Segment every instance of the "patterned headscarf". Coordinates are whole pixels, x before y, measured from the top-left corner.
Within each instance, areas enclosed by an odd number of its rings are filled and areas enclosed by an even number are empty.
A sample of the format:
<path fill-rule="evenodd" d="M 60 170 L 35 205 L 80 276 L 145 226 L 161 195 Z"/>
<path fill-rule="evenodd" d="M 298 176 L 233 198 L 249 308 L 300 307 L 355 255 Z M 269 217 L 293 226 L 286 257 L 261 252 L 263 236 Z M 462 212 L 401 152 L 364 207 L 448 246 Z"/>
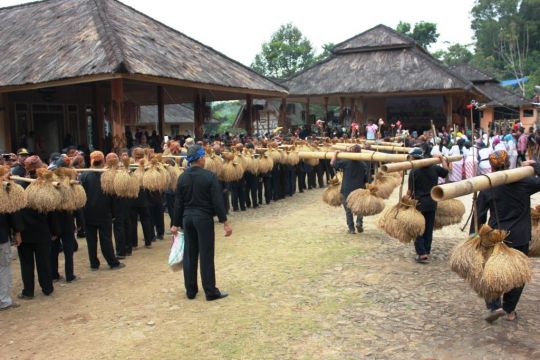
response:
<path fill-rule="evenodd" d="M 497 170 L 504 169 L 507 167 L 508 163 L 508 153 L 503 150 L 499 150 L 494 152 L 489 156 L 489 161 L 491 166 L 493 170 Z"/>

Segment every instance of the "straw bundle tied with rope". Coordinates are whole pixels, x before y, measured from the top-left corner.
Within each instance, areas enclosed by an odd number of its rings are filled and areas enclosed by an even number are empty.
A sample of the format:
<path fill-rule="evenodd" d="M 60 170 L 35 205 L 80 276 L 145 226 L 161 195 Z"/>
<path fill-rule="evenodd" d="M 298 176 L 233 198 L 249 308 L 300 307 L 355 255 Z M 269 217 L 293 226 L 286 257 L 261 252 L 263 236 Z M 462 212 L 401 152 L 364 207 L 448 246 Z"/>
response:
<path fill-rule="evenodd" d="M 274 163 L 273 160 L 268 151 L 263 154 L 263 155 L 259 157 L 258 162 L 259 160 L 258 169 L 259 174 L 266 174 L 271 171 L 272 171 Z"/>
<path fill-rule="evenodd" d="M 170 165 L 166 167 L 166 171 L 168 175 L 168 184 L 167 188 L 170 190 L 175 191 L 177 186 L 178 179 L 183 172 L 183 170 L 179 167 L 175 165 Z"/>
<path fill-rule="evenodd" d="M 281 164 L 283 160 L 282 155 L 282 153 L 278 150 L 274 148 L 270 147 L 269 148 L 267 152 L 267 153 L 270 157 L 272 160 L 274 164 Z"/>
<path fill-rule="evenodd" d="M 225 160 L 220 177 L 221 180 L 227 182 L 232 182 L 240 180 L 243 176 L 244 170 L 241 164 L 238 160 L 233 154 L 228 153 L 223 155 Z"/>
<path fill-rule="evenodd" d="M 368 184 L 366 189 L 358 189 L 353 191 L 348 195 L 347 200 L 347 207 L 351 210 L 353 214 L 363 216 L 369 216 L 378 214 L 382 212 L 385 205 L 383 200 L 379 197 L 376 194 L 378 190 L 377 186 L 371 185 L 373 184 Z"/>
<path fill-rule="evenodd" d="M 255 158 L 253 154 L 251 152 L 244 155 L 248 159 L 246 168 L 244 169 L 248 172 L 254 175 L 257 175 L 259 171 L 259 160 Z"/>
<path fill-rule="evenodd" d="M 395 238 L 403 243 L 409 243 L 425 232 L 425 220 L 422 214 L 416 209 L 417 201 L 406 195 L 402 197 L 401 201 L 397 204 L 385 211 L 378 221 L 378 226 L 386 232 L 390 236 Z"/>
<path fill-rule="evenodd" d="M 27 195 L 23 187 L 16 183 L 12 181 L 3 181 L 2 189 L 1 187 L 0 192 L 0 213 L 13 213 L 23 208 L 27 205 Z M 9 166 L 2 166 L 0 169 L 0 178 L 4 178 L 9 172 Z"/>
<path fill-rule="evenodd" d="M 337 207 L 343 205 L 343 196 L 341 193 L 341 183 L 339 179 L 336 174 L 332 179 L 328 181 L 328 187 L 323 191 L 322 200 L 326 203 L 331 206 Z"/>
<path fill-rule="evenodd" d="M 286 157 L 286 164 L 293 166 L 296 166 L 300 161 L 300 159 L 297 151 L 294 151 L 294 149 L 289 149 L 285 151 Z"/>
<path fill-rule="evenodd" d="M 114 179 L 114 192 L 117 196 L 125 198 L 137 198 L 139 194 L 140 188 L 140 184 L 139 180 L 134 173 L 130 171 L 129 164 L 130 164 L 130 160 L 127 156 L 122 158 L 123 167 L 119 169 Z"/>
<path fill-rule="evenodd" d="M 53 180 L 58 182 L 57 188 L 61 195 L 62 200 L 56 210 L 67 211 L 73 211 L 77 210 L 76 206 L 75 193 L 74 187 L 71 186 L 71 178 L 68 172 L 70 169 L 60 167 L 54 170 L 53 173 Z"/>
<path fill-rule="evenodd" d="M 26 189 L 27 198 L 29 207 L 42 213 L 48 213 L 60 208 L 61 203 L 63 199 L 62 195 L 58 188 L 58 184 L 53 184 L 53 178 L 54 174 L 46 169 L 41 168 L 36 170 L 37 176 L 37 180 L 31 183 Z"/>
<path fill-rule="evenodd" d="M 446 226 L 457 224 L 461 223 L 463 215 L 465 214 L 465 207 L 463 203 L 459 200 L 455 199 L 450 199 L 438 202 L 435 217 L 434 229 L 441 229 Z"/>
<path fill-rule="evenodd" d="M 137 161 L 136 160 L 137 165 L 136 169 L 133 172 L 133 174 L 138 181 L 139 182 L 139 186 L 143 186 L 143 179 L 145 171 L 146 163 L 147 165 L 147 160 L 144 158 Z"/>
<path fill-rule="evenodd" d="M 375 177 L 373 184 L 377 187 L 377 196 L 383 199 L 388 199 L 396 188 L 401 184 L 397 182 L 396 177 L 386 173 L 378 172 Z"/>
<path fill-rule="evenodd" d="M 104 194 L 111 195 L 115 194 L 114 185 L 114 179 L 118 171 L 119 163 L 119 159 L 117 155 L 113 153 L 109 153 L 106 157 L 106 171 L 102 173 L 101 178 L 101 187 Z"/>
<path fill-rule="evenodd" d="M 493 229 L 484 223 L 477 234 L 455 247 L 450 256 L 450 263 L 451 269 L 468 282 L 474 290 L 482 297 L 489 300 L 497 298 L 514 288 L 522 286 L 531 280 L 531 271 L 528 257 L 520 251 L 510 248 L 503 242 L 507 235 L 507 231 Z"/>
<path fill-rule="evenodd" d="M 223 160 L 220 156 L 216 155 L 212 149 L 207 149 L 205 157 L 205 164 L 204 168 L 219 176 L 222 170 L 223 166 Z"/>
<path fill-rule="evenodd" d="M 540 219 L 540 205 L 538 205 L 534 208 L 531 208 L 531 241 L 529 247 L 529 251 L 528 253 L 529 257 L 540 257 L 540 225 L 539 227 Z"/>
<path fill-rule="evenodd" d="M 143 188 L 151 191 L 164 192 L 170 185 L 169 181 L 170 181 L 169 175 L 165 168 L 161 162 L 161 157 L 158 155 L 151 158 L 149 168 L 144 171 L 142 182 Z"/>

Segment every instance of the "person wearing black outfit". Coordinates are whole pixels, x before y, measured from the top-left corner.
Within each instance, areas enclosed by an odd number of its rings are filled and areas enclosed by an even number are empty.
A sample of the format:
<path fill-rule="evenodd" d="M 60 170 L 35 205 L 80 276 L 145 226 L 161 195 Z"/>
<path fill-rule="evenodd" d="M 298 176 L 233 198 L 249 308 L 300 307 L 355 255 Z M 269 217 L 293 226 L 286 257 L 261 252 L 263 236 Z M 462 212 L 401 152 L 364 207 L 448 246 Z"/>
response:
<path fill-rule="evenodd" d="M 111 269 L 119 269 L 125 267 L 125 264 L 119 262 L 115 255 L 112 240 L 112 220 L 114 216 L 113 205 L 113 198 L 103 193 L 101 186 L 101 172 L 84 172 L 81 176 L 80 181 L 87 195 L 87 201 L 84 207 L 85 228 L 89 259 L 91 270 L 96 271 L 100 268 L 100 262 L 97 256 L 97 250 L 98 234 L 102 254 Z M 95 151 L 90 154 L 92 168 L 103 168 L 104 164 L 104 154 L 99 151 Z"/>
<path fill-rule="evenodd" d="M 343 177 L 341 185 L 341 193 L 343 197 L 343 206 L 345 210 L 348 229 L 349 234 L 355 234 L 355 227 L 354 218 L 351 210 L 347 205 L 347 198 L 352 191 L 362 188 L 369 182 L 369 176 L 368 167 L 365 162 L 361 161 L 345 160 L 338 160 L 337 156 L 340 151 L 336 151 L 330 163 L 337 171 L 343 171 Z M 363 220 L 362 216 L 357 216 L 356 225 L 356 230 L 359 234 L 363 232 Z M 359 145 L 356 145 L 351 148 L 351 152 L 360 153 L 361 149 Z"/>
<path fill-rule="evenodd" d="M 425 229 L 424 233 L 416 238 L 415 243 L 415 247 L 417 255 L 416 261 L 420 263 L 427 263 L 430 255 L 437 204 L 431 197 L 431 191 L 438 183 L 438 178 L 444 178 L 449 174 L 447 160 L 441 155 L 437 155 L 441 160 L 442 167 L 438 165 L 433 165 L 412 170 L 409 175 L 408 190 L 408 194 L 414 199 L 418 201 L 417 208 L 422 214 L 425 220 Z M 424 149 L 416 148 L 412 149 L 408 156 L 415 160 L 430 156 L 431 152 L 431 148 L 427 145 Z"/>
<path fill-rule="evenodd" d="M 524 161 L 521 166 L 533 166 L 536 176 L 528 177 L 514 183 L 503 185 L 479 192 L 476 204 L 478 217 L 478 226 L 487 223 L 493 228 L 508 231 L 508 235 L 503 242 L 509 246 L 527 255 L 531 238 L 530 196 L 540 191 L 540 164 L 530 161 Z M 524 288 L 523 286 L 511 290 L 503 295 L 502 298 L 486 301 L 486 305 L 489 311 L 484 320 L 492 322 L 507 314 L 507 319 L 513 322 L 517 317 L 515 310 Z M 508 154 L 504 151 L 497 151 L 490 155 L 489 160 L 493 171 L 505 170 L 509 168 Z M 471 233 L 475 232 L 474 220 L 471 225 Z M 488 222 L 487 215 L 489 210 L 490 217 Z"/>
<path fill-rule="evenodd" d="M 147 195 L 148 195 L 149 208 L 151 223 L 151 237 L 152 241 L 159 240 L 163 240 L 164 236 L 165 229 L 164 220 L 164 208 L 163 204 L 164 200 L 164 194 L 158 191 L 148 191 Z"/>
<path fill-rule="evenodd" d="M 0 214 L 0 310 L 6 310 L 10 308 L 14 308 L 19 306 L 18 304 L 12 301 L 11 294 L 12 283 L 11 262 L 11 252 L 10 235 L 13 230 L 16 245 L 18 246 L 22 243 L 21 233 L 24 229 L 23 220 L 20 211 L 12 214 Z"/>
<path fill-rule="evenodd" d="M 138 219 L 140 219 L 141 225 L 143 232 L 144 242 L 146 248 L 151 248 L 151 243 L 153 238 L 152 221 L 149 209 L 149 190 L 144 189 L 141 185 L 138 197 L 130 202 L 129 221 L 129 228 L 127 232 L 127 253 L 130 254 L 133 248 L 138 248 Z M 132 150 L 133 159 L 137 162 L 145 157 L 144 149 L 140 148 L 136 148 Z"/>
<path fill-rule="evenodd" d="M 229 295 L 225 292 L 221 292 L 215 285 L 215 277 L 214 256 L 215 240 L 213 216 L 217 215 L 220 222 L 224 224 L 225 236 L 231 236 L 232 230 L 228 223 L 222 198 L 222 190 L 217 178 L 214 174 L 204 168 L 204 149 L 198 145 L 193 145 L 188 149 L 187 158 L 190 167 L 180 176 L 177 186 L 173 227 L 171 228 L 171 232 L 176 235 L 179 227 L 184 230 L 185 243 L 183 265 L 184 278 L 187 298 L 194 299 L 198 291 L 197 278 L 197 268 L 199 254 L 202 284 L 208 301 L 217 300 Z"/>

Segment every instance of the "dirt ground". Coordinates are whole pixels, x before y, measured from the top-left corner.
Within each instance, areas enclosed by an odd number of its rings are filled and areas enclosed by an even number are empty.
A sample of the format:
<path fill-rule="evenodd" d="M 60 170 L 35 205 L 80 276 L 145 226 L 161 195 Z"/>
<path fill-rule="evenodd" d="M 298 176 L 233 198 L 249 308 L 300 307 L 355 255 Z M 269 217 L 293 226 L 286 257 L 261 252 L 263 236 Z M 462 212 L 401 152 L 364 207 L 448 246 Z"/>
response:
<path fill-rule="evenodd" d="M 71 284 L 57 283 L 53 296 L 45 297 L 36 289 L 36 299 L 29 301 L 19 301 L 22 307 L 0 313 L 0 359 L 411 359 L 525 359 L 540 358 L 540 305 L 540 260 L 533 260 L 535 279 L 525 290 L 518 308 L 519 322 L 513 323 L 501 320 L 491 326 L 482 319 L 485 310 L 483 303 L 448 267 L 447 260 L 451 248 L 466 236 L 456 225 L 435 233 L 433 259 L 429 265 L 415 264 L 413 245 L 403 245 L 388 237 L 376 227 L 377 216 L 365 219 L 365 234 L 347 235 L 343 209 L 330 207 L 321 202 L 322 190 L 312 190 L 261 208 L 231 215 L 234 236 L 224 239 L 221 226 L 217 226 L 216 263 L 218 287 L 231 293 L 228 299 L 207 303 L 201 293 L 193 302 L 185 299 L 182 272 L 172 273 L 166 265 L 170 240 L 156 242 L 152 249 L 141 249 L 125 260 L 127 267 L 118 271 L 102 270 L 90 273 L 84 239 L 75 257 L 76 273 L 81 279 Z M 15 260 L 12 265 L 14 272 L 14 295 L 21 290 L 19 263 Z M 395 193 L 388 204 L 398 201 Z"/>

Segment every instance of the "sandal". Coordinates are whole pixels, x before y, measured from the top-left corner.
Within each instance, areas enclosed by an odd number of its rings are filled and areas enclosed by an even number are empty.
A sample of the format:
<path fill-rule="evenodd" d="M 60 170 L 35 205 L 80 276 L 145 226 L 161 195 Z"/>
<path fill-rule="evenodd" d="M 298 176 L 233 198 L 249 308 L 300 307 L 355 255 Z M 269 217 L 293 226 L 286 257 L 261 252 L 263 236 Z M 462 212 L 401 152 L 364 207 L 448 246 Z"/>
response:
<path fill-rule="evenodd" d="M 513 311 L 510 313 L 508 313 L 505 319 L 506 320 L 510 322 L 513 322 L 517 320 L 518 318 L 517 312 Z M 510 317 L 514 316 L 513 317 L 513 318 Z"/>
<path fill-rule="evenodd" d="M 485 321 L 486 321 L 491 324 L 492 323 L 498 319 L 506 314 L 504 310 L 501 308 L 499 308 L 499 309 L 491 311 L 484 317 Z"/>
<path fill-rule="evenodd" d="M 415 260 L 418 263 L 423 264 L 427 264 L 429 261 L 428 257 L 425 255 L 421 255 L 423 256 L 418 255 Z"/>

